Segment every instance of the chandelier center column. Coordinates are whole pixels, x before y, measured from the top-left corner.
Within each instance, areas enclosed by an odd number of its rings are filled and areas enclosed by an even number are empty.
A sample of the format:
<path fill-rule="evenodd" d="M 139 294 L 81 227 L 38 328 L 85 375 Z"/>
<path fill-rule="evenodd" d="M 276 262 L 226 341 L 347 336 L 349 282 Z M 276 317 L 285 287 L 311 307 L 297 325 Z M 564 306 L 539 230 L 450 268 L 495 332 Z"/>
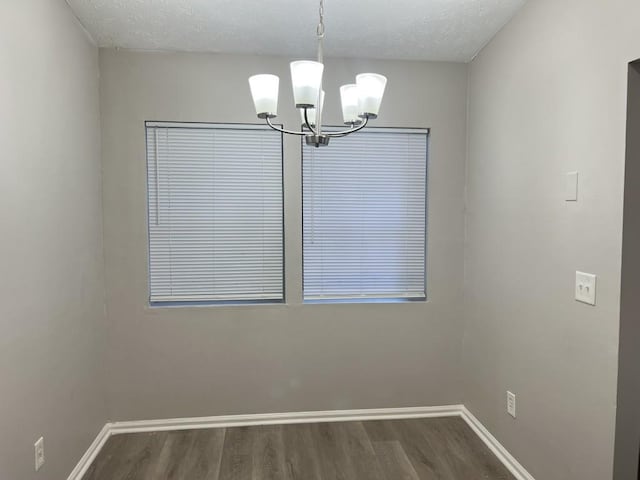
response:
<path fill-rule="evenodd" d="M 317 52 L 317 62 L 323 64 L 323 45 L 325 32 L 324 17 L 324 0 L 320 0 L 319 9 L 319 22 L 317 26 L 317 39 L 318 43 Z M 322 113 L 323 108 L 322 99 L 323 82 L 321 79 L 320 87 L 318 93 L 318 100 L 316 104 L 316 133 L 318 137 L 322 134 Z"/>

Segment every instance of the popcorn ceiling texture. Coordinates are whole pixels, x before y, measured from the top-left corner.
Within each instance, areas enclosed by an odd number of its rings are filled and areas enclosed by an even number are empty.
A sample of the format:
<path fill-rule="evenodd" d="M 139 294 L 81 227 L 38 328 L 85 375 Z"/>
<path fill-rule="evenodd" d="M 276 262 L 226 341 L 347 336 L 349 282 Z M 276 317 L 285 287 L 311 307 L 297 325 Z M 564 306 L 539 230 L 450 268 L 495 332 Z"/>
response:
<path fill-rule="evenodd" d="M 318 1 L 311 0 L 67 0 L 74 12 L 101 47 L 115 47 L 150 50 L 268 54 L 313 58 L 315 54 L 315 29 L 318 19 Z M 325 52 L 328 56 L 345 57 L 468 62 L 524 4 L 525 0 L 325 0 L 326 30 Z"/>

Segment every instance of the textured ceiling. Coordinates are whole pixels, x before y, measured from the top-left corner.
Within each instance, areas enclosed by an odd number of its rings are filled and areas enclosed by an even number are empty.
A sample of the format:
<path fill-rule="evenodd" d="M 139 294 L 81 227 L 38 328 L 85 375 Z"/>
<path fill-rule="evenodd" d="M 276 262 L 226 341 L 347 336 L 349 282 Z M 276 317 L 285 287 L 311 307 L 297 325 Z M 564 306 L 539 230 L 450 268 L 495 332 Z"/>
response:
<path fill-rule="evenodd" d="M 315 32 L 318 4 L 315 0 L 67 0 L 76 15 L 101 46 L 137 49 L 271 54 L 313 58 L 315 54 Z M 486 44 L 527 0 L 325 0 L 325 17 L 326 31 L 325 50 L 327 56 L 345 57 L 434 60 L 468 62 Z"/>

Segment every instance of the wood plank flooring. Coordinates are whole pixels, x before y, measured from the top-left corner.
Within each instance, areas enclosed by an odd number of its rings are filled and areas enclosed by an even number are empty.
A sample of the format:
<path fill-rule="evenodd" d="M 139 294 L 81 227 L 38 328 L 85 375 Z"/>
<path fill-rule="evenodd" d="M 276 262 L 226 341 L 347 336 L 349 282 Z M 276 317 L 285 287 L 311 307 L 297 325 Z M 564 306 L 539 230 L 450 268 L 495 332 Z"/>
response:
<path fill-rule="evenodd" d="M 357 422 L 322 423 L 242 427 L 114 435 L 107 442 L 82 480 L 453 480 L 514 480 L 514 478 L 460 417 Z"/>

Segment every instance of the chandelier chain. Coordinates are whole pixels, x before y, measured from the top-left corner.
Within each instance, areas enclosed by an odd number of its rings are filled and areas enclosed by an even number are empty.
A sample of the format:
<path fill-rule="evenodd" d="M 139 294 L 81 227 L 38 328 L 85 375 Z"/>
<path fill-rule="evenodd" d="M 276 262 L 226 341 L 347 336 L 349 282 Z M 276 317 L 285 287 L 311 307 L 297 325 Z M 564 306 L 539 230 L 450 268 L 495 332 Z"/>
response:
<path fill-rule="evenodd" d="M 320 0 L 319 9 L 319 23 L 317 27 L 317 36 L 321 38 L 324 37 L 325 32 L 324 17 L 324 0 Z"/>

